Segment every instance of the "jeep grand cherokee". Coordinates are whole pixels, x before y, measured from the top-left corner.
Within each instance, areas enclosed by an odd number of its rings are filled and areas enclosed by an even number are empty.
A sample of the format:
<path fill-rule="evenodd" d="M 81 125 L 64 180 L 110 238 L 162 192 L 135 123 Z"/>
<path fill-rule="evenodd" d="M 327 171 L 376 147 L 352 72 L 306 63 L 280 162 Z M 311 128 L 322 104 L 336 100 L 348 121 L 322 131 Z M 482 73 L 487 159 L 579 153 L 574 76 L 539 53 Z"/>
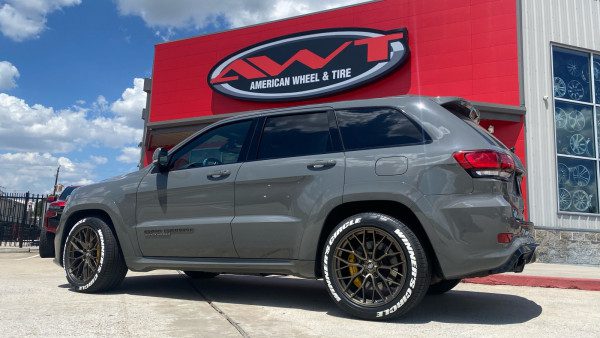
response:
<path fill-rule="evenodd" d="M 532 224 L 523 219 L 523 201 L 519 185 L 525 170 L 517 157 L 478 124 L 479 113 L 463 99 L 405 96 L 245 113 L 210 125 L 168 151 L 158 148 L 150 165 L 140 171 L 77 189 L 67 203 L 55 238 L 56 262 L 64 267 L 69 284 L 81 292 L 101 292 L 118 286 L 128 271 L 147 271 L 157 269 L 180 269 L 193 278 L 210 278 L 222 273 L 245 274 L 284 274 L 310 278 L 322 278 L 334 302 L 349 314 L 366 319 L 385 319 L 400 316 L 418 304 L 426 293 L 443 293 L 453 288 L 462 278 L 521 270 L 534 259 L 535 244 L 531 235 Z"/>

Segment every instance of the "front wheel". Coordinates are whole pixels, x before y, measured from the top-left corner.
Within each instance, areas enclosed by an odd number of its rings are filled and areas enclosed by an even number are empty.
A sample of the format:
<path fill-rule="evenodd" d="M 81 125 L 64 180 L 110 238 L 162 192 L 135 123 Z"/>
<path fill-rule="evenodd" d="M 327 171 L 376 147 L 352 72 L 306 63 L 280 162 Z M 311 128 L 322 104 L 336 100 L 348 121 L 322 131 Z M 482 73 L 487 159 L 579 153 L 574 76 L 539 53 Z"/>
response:
<path fill-rule="evenodd" d="M 322 264 L 325 282 L 330 295 L 339 307 L 351 315 L 364 319 L 379 320 L 399 317 L 406 313 L 420 302 L 427 291 L 431 277 L 429 264 L 425 252 L 416 235 L 403 223 L 389 216 L 376 213 L 362 213 L 351 217 L 340 223 L 330 234 L 325 244 Z"/>
<path fill-rule="evenodd" d="M 102 219 L 90 217 L 78 221 L 68 233 L 63 250 L 63 264 L 68 281 L 76 291 L 90 293 L 107 291 L 116 287 L 122 282 L 128 270 L 117 241 L 110 227 Z"/>

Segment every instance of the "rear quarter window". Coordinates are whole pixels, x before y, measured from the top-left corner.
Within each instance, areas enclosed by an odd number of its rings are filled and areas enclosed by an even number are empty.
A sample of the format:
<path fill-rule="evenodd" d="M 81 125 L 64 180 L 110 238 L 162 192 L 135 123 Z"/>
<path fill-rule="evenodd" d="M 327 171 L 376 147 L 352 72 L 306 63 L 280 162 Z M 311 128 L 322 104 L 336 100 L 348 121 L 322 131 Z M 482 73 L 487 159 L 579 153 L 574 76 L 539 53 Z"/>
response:
<path fill-rule="evenodd" d="M 336 111 L 336 117 L 343 141 L 346 150 L 358 150 L 422 144 L 431 140 L 422 128 L 397 109 L 385 107 L 369 107 L 367 108 L 357 108 L 341 110 Z"/>

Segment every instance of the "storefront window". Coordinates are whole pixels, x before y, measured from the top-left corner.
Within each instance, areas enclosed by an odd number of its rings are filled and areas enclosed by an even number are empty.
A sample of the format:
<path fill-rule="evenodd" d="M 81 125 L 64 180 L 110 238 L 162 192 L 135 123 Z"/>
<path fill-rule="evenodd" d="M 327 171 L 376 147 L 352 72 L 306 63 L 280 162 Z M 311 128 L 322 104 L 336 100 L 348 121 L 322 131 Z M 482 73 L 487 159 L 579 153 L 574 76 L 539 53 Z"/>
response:
<path fill-rule="evenodd" d="M 554 67 L 554 93 L 555 97 L 565 99 L 584 102 L 591 102 L 590 77 L 590 54 L 568 50 L 561 48 L 555 48 L 553 53 Z"/>
<path fill-rule="evenodd" d="M 561 212 L 587 213 L 594 214 L 599 214 L 598 185 L 598 171 L 600 156 L 598 149 L 600 145 L 600 56 L 588 53 L 553 46 L 553 60 L 554 110 L 556 134 L 557 157 L 558 205 Z"/>

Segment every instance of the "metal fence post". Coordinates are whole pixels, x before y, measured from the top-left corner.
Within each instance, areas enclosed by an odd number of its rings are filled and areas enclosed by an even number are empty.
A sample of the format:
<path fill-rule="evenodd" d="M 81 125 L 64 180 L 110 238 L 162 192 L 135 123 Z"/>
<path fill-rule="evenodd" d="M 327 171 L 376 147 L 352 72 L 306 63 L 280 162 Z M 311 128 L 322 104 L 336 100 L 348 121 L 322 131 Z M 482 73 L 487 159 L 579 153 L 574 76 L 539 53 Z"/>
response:
<path fill-rule="evenodd" d="M 22 217 L 18 232 L 19 234 L 19 248 L 23 248 L 23 232 L 25 224 L 27 220 L 27 208 L 29 200 L 29 193 L 28 191 L 25 195 L 25 202 L 23 206 L 23 210 Z"/>

